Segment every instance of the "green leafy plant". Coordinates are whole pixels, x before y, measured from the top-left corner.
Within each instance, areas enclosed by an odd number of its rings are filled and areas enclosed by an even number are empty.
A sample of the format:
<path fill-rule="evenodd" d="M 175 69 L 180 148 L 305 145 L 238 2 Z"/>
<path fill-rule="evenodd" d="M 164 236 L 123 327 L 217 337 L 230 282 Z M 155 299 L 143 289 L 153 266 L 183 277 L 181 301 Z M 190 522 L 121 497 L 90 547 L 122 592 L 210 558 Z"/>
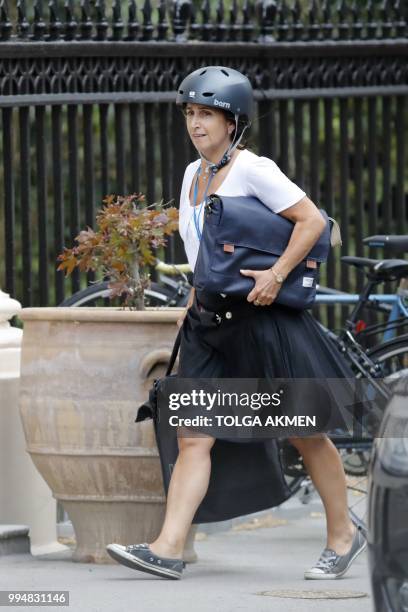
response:
<path fill-rule="evenodd" d="M 109 278 L 110 297 L 123 296 L 125 307 L 138 310 L 144 310 L 144 291 L 149 285 L 149 267 L 155 263 L 154 249 L 167 244 L 166 237 L 172 234 L 178 227 L 178 210 L 174 207 L 162 203 L 147 205 L 143 194 L 134 194 L 126 196 L 109 195 L 103 200 L 104 205 L 96 216 L 96 231 L 89 227 L 79 233 L 75 240 L 77 245 L 72 248 L 66 248 L 58 257 L 59 264 L 58 269 L 70 275 L 77 266 L 82 271 L 100 271 L 104 276 Z"/>

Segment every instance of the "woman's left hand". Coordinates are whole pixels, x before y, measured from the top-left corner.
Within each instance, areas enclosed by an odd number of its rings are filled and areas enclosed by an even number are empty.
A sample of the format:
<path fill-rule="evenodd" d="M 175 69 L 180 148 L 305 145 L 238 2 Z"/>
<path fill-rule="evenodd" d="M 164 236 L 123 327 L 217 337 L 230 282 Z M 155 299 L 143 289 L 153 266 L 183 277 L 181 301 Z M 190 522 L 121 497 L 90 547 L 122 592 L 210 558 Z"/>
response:
<path fill-rule="evenodd" d="M 255 280 L 255 285 L 247 297 L 247 302 L 252 302 L 256 305 L 270 305 L 275 299 L 278 294 L 281 287 L 281 284 L 277 282 L 274 274 L 270 269 L 262 271 L 240 269 L 240 273 L 246 276 L 251 277 Z"/>

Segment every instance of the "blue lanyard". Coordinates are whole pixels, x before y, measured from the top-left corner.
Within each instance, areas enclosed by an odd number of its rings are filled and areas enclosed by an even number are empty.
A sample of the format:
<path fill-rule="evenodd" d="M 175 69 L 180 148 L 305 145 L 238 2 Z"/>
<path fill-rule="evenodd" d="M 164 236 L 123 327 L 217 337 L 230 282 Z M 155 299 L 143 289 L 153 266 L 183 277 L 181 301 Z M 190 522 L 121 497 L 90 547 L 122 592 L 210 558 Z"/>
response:
<path fill-rule="evenodd" d="M 199 177 L 201 173 L 201 164 L 198 169 L 195 183 L 194 187 L 193 204 L 194 206 L 193 211 L 194 223 L 196 231 L 199 241 L 201 241 L 202 233 L 199 226 L 199 221 L 203 206 L 204 206 L 208 190 L 214 175 L 212 171 L 204 193 L 203 199 L 199 208 L 198 214 L 196 213 L 196 209 L 198 193 L 198 185 Z"/>

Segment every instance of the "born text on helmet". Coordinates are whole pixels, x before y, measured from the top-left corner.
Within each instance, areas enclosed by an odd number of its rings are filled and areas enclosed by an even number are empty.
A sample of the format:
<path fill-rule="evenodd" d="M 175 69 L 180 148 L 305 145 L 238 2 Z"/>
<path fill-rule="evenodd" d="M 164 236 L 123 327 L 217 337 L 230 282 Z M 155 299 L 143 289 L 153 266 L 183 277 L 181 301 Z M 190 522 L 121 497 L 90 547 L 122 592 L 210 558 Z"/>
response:
<path fill-rule="evenodd" d="M 229 109 L 231 106 L 231 104 L 227 102 L 219 100 L 218 101 L 215 97 L 214 100 L 214 106 L 217 106 L 223 108 Z"/>

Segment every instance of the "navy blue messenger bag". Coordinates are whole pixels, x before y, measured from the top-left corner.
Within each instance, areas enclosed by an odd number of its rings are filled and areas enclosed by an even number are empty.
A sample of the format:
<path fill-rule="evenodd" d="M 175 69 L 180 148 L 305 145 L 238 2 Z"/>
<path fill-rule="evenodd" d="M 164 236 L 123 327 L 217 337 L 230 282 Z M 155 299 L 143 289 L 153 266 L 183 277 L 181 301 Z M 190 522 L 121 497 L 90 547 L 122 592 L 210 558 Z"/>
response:
<path fill-rule="evenodd" d="M 254 285 L 254 280 L 239 273 L 241 269 L 266 270 L 273 265 L 286 248 L 294 227 L 292 222 L 273 212 L 258 199 L 254 197 L 226 197 L 213 194 L 207 198 L 205 206 L 205 220 L 194 275 L 193 285 L 197 290 L 236 296 L 247 296 Z M 325 211 L 319 209 L 326 222 L 326 227 L 316 243 L 303 261 L 294 268 L 283 283 L 275 301 L 280 304 L 297 309 L 312 308 L 315 297 L 320 264 L 327 260 L 331 244 L 330 239 L 331 230 L 330 221 Z"/>

